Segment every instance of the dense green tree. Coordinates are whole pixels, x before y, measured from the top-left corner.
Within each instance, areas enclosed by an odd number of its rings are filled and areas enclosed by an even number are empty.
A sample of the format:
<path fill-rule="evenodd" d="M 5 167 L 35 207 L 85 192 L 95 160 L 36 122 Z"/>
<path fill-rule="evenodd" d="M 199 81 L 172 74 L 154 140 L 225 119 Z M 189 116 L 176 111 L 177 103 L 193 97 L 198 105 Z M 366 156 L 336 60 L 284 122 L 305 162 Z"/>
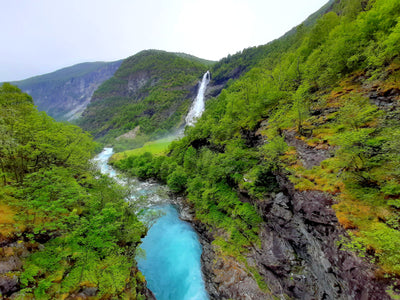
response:
<path fill-rule="evenodd" d="M 210 227 L 215 235 L 214 245 L 239 258 L 249 244 L 257 242 L 257 231 L 261 220 L 255 207 L 249 204 L 259 201 L 278 187 L 274 177 L 277 172 L 288 177 L 299 190 L 311 189 L 331 193 L 338 203 L 334 206 L 339 220 L 345 228 L 354 229 L 362 249 L 368 249 L 385 272 L 399 274 L 399 256 L 395 250 L 399 241 L 399 203 L 400 188 L 398 144 L 399 130 L 398 116 L 399 43 L 400 2 L 396 0 L 348 0 L 331 3 L 319 14 L 294 29 L 282 38 L 263 46 L 246 49 L 215 64 L 212 69 L 214 84 L 226 83 L 219 96 L 208 100 L 205 112 L 193 128 L 186 129 L 184 138 L 172 144 L 168 155 L 156 166 L 150 161 L 143 167 L 156 177 L 168 183 L 174 190 L 185 191 L 196 212 L 196 217 Z M 326 153 L 330 151 L 332 156 L 317 166 L 307 170 L 295 148 L 287 145 L 286 140 Z M 139 168 L 132 164 L 126 165 L 126 161 L 143 160 L 145 156 L 116 163 L 119 167 L 134 173 Z M 374 104 L 377 94 L 388 102 L 378 106 Z"/>
<path fill-rule="evenodd" d="M 97 287 L 96 298 L 113 297 L 140 297 L 140 293 L 144 291 L 142 276 L 135 268 L 134 254 L 141 238 L 146 233 L 146 227 L 137 219 L 134 209 L 125 200 L 128 192 L 109 178 L 99 174 L 93 169 L 89 160 L 92 156 L 95 144 L 89 135 L 74 125 L 58 123 L 44 113 L 38 112 L 33 104 L 32 98 L 12 85 L 4 84 L 0 87 L 0 162 L 1 172 L 0 195 L 6 195 L 14 201 L 3 203 L 3 196 L 0 200 L 1 204 L 14 207 L 16 225 L 14 238 L 32 248 L 38 248 L 39 243 L 45 244 L 27 257 L 23 266 L 23 272 L 19 274 L 22 290 L 18 293 L 18 298 L 52 299 L 65 297 L 86 287 Z"/>

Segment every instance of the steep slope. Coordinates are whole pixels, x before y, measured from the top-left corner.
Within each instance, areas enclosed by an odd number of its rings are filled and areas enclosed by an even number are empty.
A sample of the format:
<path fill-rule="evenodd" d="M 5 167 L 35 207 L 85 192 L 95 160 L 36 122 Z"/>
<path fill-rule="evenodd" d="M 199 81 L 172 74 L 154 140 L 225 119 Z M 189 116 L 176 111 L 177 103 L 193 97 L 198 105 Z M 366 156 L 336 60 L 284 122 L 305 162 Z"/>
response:
<path fill-rule="evenodd" d="M 138 271 L 134 257 L 134 253 L 146 231 L 146 227 L 138 219 L 133 208 L 125 201 L 126 193 L 116 182 L 94 170 L 91 160 L 95 144 L 91 137 L 77 126 L 58 122 L 36 109 L 30 96 L 9 84 L 0 85 L 0 250 L 0 299 L 112 299 L 116 298 L 131 299 L 141 299 L 151 295 L 147 289 L 143 275 Z"/>
<path fill-rule="evenodd" d="M 125 60 L 112 78 L 102 84 L 94 94 L 90 103 L 79 121 L 79 125 L 93 134 L 96 138 L 100 138 L 104 141 L 110 141 L 127 132 L 136 128 L 135 134 L 158 136 L 165 134 L 181 125 L 188 110 L 191 102 L 196 92 L 196 87 L 207 67 L 199 59 L 184 55 L 155 50 L 148 50 L 139 53 Z"/>
<path fill-rule="evenodd" d="M 388 299 L 399 292 L 400 264 L 400 176 L 399 172 L 400 100 L 400 2 L 396 0 L 338 1 L 310 27 L 298 26 L 291 38 L 271 43 L 264 48 L 263 58 L 244 70 L 239 78 L 229 75 L 230 80 L 218 96 L 208 100 L 205 112 L 194 128 L 188 129 L 184 138 L 172 144 L 169 155 L 154 157 L 148 154 L 120 160 L 116 166 L 145 178 L 154 177 L 167 183 L 172 190 L 186 195 L 186 207 L 193 211 L 193 222 L 203 238 L 204 246 L 203 264 L 210 293 L 213 299 L 266 299 L 274 297 L 304 299 Z M 234 62 L 217 64 L 229 74 L 247 58 L 238 55 Z"/>
<path fill-rule="evenodd" d="M 104 62 L 82 63 L 47 74 L 30 78 L 20 81 L 12 82 L 18 87 L 29 94 L 34 98 L 39 110 L 44 111 L 58 120 L 71 120 L 79 116 L 86 107 L 90 100 L 93 93 L 103 82 L 111 77 L 123 61 L 117 61 L 115 62 Z"/>
<path fill-rule="evenodd" d="M 221 87 L 216 91 L 219 92 L 223 85 L 230 79 L 236 79 L 256 65 L 261 61 L 269 57 L 269 62 L 271 69 L 276 62 L 276 56 L 277 56 L 286 51 L 295 44 L 298 39 L 295 35 L 299 35 L 298 28 L 294 28 L 289 31 L 283 36 L 267 44 L 254 47 L 250 47 L 242 50 L 235 54 L 222 59 L 212 66 L 213 79 L 214 86 Z M 307 30 L 314 25 L 320 16 L 330 11 L 335 7 L 335 0 L 329 0 L 325 5 L 306 19 L 300 26 L 302 30 Z"/>

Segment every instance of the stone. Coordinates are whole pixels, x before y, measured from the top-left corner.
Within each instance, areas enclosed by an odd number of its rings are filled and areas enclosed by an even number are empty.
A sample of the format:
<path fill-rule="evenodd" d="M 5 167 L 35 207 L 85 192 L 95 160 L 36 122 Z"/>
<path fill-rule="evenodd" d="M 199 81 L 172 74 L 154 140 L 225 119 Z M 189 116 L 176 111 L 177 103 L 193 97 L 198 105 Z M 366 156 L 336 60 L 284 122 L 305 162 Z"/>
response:
<path fill-rule="evenodd" d="M 0 298 L 2 299 L 1 295 L 6 296 L 8 296 L 17 291 L 18 291 L 19 287 L 19 283 L 18 278 L 16 275 L 0 275 Z"/>
<path fill-rule="evenodd" d="M 306 169 L 310 169 L 314 166 L 319 166 L 321 162 L 330 157 L 331 157 L 331 151 L 328 149 L 319 149 L 310 146 L 305 142 L 297 138 L 296 132 L 292 131 L 284 131 L 285 142 L 290 146 L 295 147 L 301 161 Z"/>

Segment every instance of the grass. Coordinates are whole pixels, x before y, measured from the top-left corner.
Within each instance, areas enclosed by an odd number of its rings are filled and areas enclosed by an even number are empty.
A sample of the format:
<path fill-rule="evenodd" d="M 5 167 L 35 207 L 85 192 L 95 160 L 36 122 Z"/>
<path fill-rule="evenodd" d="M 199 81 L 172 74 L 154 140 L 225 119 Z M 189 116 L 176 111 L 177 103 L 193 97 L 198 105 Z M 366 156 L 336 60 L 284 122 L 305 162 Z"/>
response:
<path fill-rule="evenodd" d="M 151 141 L 144 144 L 143 147 L 131 150 L 124 151 L 122 152 L 116 153 L 112 156 L 111 161 L 118 161 L 127 157 L 132 156 L 137 156 L 145 153 L 148 152 L 152 153 L 154 155 L 161 155 L 165 154 L 168 149 L 168 148 L 172 141 L 176 139 L 176 137 L 174 136 L 169 136 L 169 137 L 161 139 L 155 141 Z"/>

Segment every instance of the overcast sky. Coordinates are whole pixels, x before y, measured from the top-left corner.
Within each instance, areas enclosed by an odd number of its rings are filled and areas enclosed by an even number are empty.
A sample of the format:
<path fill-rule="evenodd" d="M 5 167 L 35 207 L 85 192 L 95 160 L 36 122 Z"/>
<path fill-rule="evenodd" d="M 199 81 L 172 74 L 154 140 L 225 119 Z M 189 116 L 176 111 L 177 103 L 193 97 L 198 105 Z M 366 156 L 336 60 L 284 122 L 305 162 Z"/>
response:
<path fill-rule="evenodd" d="M 0 0 L 0 27 L 2 31 L 0 37 L 0 82 L 18 80 L 54 71 L 58 69 L 78 63 L 90 61 L 112 61 L 125 58 L 145 49 L 157 49 L 176 52 L 185 52 L 205 59 L 216 60 L 248 47 L 264 44 L 279 37 L 302 21 L 325 4 L 328 0 L 141 0 Z"/>

